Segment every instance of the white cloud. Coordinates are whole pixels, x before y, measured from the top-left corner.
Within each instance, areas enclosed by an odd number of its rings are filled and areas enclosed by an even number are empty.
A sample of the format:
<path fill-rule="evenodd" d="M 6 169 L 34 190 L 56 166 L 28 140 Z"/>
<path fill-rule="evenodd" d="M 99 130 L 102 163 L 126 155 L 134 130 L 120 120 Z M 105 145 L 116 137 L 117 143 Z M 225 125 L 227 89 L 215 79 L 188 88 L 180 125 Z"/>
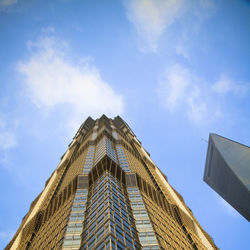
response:
<path fill-rule="evenodd" d="M 15 136 L 12 132 L 6 131 L 0 131 L 0 149 L 5 150 L 7 150 L 16 146 L 16 140 Z"/>
<path fill-rule="evenodd" d="M 146 47 L 155 52 L 157 49 L 159 39 L 167 27 L 171 25 L 181 14 L 184 1 L 182 0 L 130 0 L 125 2 L 124 0 L 127 12 L 127 16 L 130 22 L 133 23 L 139 35 L 146 43 Z"/>
<path fill-rule="evenodd" d="M 202 8 L 209 9 L 214 9 L 215 8 L 215 4 L 213 0 L 200 0 L 199 3 L 200 1 L 200 5 Z"/>
<path fill-rule="evenodd" d="M 201 124 L 205 123 L 208 117 L 209 111 L 208 103 L 202 99 L 201 90 L 201 88 L 196 85 L 197 86 L 193 86 L 194 90 L 191 90 L 190 95 L 191 96 L 187 97 L 187 112 L 188 118 L 192 121 L 197 124 Z"/>
<path fill-rule="evenodd" d="M 160 93 L 160 97 L 161 101 L 168 110 L 173 113 L 176 112 L 183 112 L 189 119 L 191 121 L 197 125 L 202 125 L 209 121 L 216 119 L 221 116 L 221 112 L 219 106 L 214 103 L 212 93 L 208 84 L 207 84 L 199 77 L 192 73 L 187 69 L 178 64 L 176 64 L 166 69 L 166 70 L 160 82 L 160 85 L 158 90 Z"/>
<path fill-rule="evenodd" d="M 2 120 L 0 120 L 0 129 L 5 127 L 6 123 Z"/>
<path fill-rule="evenodd" d="M 17 0 L 0 0 L 0 6 L 9 6 L 13 4 L 17 3 Z"/>
<path fill-rule="evenodd" d="M 217 202 L 223 210 L 224 212 L 225 210 L 227 214 L 234 217 L 240 217 L 239 213 L 227 202 L 222 198 L 220 196 L 216 195 L 215 198 L 217 201 Z"/>
<path fill-rule="evenodd" d="M 42 31 L 42 34 L 51 34 L 55 32 L 55 31 L 54 27 L 50 26 L 46 26 L 48 27 L 43 27 L 41 31 Z"/>
<path fill-rule="evenodd" d="M 247 93 L 248 89 L 247 85 L 242 83 L 237 83 L 233 81 L 226 76 L 225 75 L 221 75 L 220 79 L 212 86 L 213 90 L 217 93 L 223 95 L 229 94 L 230 92 L 234 94 L 235 95 L 243 95 Z"/>
<path fill-rule="evenodd" d="M 199 1 L 185 1 L 185 12 L 180 20 L 180 24 L 179 29 L 176 29 L 175 32 L 176 39 L 175 50 L 176 54 L 182 56 L 186 59 L 190 59 L 195 51 L 197 54 L 197 47 L 198 45 L 198 50 L 202 50 L 204 52 L 206 49 L 206 43 L 202 42 L 201 41 L 206 33 L 204 30 L 204 25 L 208 19 L 212 17 L 216 13 L 217 7 L 214 0 L 201 0 Z"/>
<path fill-rule="evenodd" d="M 189 72 L 178 64 L 176 64 L 171 67 L 167 69 L 164 75 L 163 80 L 161 83 L 162 86 L 161 91 L 165 100 L 165 104 L 167 108 L 171 111 L 175 110 L 175 108 L 183 101 L 183 97 L 184 95 L 185 97 L 187 88 L 189 87 L 191 83 L 190 80 L 191 76 Z"/>
<path fill-rule="evenodd" d="M 17 142 L 16 137 L 14 133 L 14 132 L 7 128 L 6 127 L 6 122 L 4 122 L 1 118 L 0 123 L 0 150 L 4 150 L 2 151 L 8 150 L 16 146 Z"/>
<path fill-rule="evenodd" d="M 240 97 L 246 94 L 249 89 L 249 84 L 245 83 L 237 82 L 223 74 L 221 74 L 219 80 L 214 83 L 209 83 L 186 68 L 178 64 L 176 64 L 167 68 L 164 73 L 159 85 L 158 91 L 160 95 L 160 100 L 171 113 L 183 112 L 189 119 L 191 121 L 197 125 L 207 124 L 227 115 L 227 108 L 223 106 L 223 101 L 222 96 L 227 94 L 229 98 L 233 95 Z"/>
<path fill-rule="evenodd" d="M 183 45 L 179 43 L 178 45 L 177 43 L 176 50 L 176 54 L 179 55 L 183 56 L 184 58 L 189 59 L 189 55 L 186 49 Z"/>
<path fill-rule="evenodd" d="M 2 247 L 4 243 L 6 246 L 8 243 L 14 235 L 15 232 L 13 231 L 6 232 L 2 231 L 0 231 L 0 237 Z"/>
<path fill-rule="evenodd" d="M 0 238 L 10 238 L 11 234 L 11 233 L 0 232 Z"/>
<path fill-rule="evenodd" d="M 74 29 L 77 33 L 78 32 L 82 33 L 83 31 L 83 30 L 80 26 L 76 25 L 72 25 L 73 31 Z"/>
<path fill-rule="evenodd" d="M 94 117 L 102 115 L 104 113 L 111 116 L 123 113 L 124 105 L 122 96 L 116 93 L 109 84 L 102 79 L 98 70 L 88 58 L 75 59 L 71 57 L 65 52 L 69 50 L 66 43 L 52 36 L 44 36 L 36 42 L 29 42 L 28 45 L 31 51 L 30 56 L 27 61 L 23 61 L 18 64 L 18 71 L 24 76 L 25 89 L 28 96 L 33 103 L 39 108 L 50 112 L 56 108 L 63 110 L 66 106 L 70 111 L 70 115 L 65 114 L 67 121 L 75 130 L 84 117 L 90 115 Z"/>

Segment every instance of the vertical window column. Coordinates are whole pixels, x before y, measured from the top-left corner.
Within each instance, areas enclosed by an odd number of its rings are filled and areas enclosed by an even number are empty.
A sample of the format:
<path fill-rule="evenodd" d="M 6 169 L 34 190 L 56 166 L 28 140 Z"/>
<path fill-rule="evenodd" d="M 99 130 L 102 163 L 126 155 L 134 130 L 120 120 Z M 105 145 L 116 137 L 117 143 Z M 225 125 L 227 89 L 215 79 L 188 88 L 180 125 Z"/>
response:
<path fill-rule="evenodd" d="M 80 236 L 82 232 L 82 224 L 84 220 L 84 214 L 86 209 L 86 205 L 88 193 L 88 189 L 78 189 L 75 195 L 70 215 L 68 224 L 67 225 L 65 235 L 62 249 L 79 249 L 81 241 L 81 237 Z"/>
<path fill-rule="evenodd" d="M 114 126 L 112 125 L 111 124 L 112 131 L 112 135 L 115 140 L 116 140 L 120 139 L 118 137 L 118 135 Z"/>
<path fill-rule="evenodd" d="M 105 137 L 103 137 L 98 143 L 97 145 L 95 157 L 95 164 L 104 157 L 106 152 Z"/>
<path fill-rule="evenodd" d="M 96 139 L 97 137 L 97 133 L 98 125 L 96 124 L 93 129 L 92 140 L 92 141 Z"/>
<path fill-rule="evenodd" d="M 114 151 L 114 147 L 112 141 L 107 137 L 105 137 L 106 147 L 106 151 L 108 156 L 114 161 L 118 164 L 118 162 L 115 150 Z"/>
<path fill-rule="evenodd" d="M 91 145 L 90 144 L 88 151 L 85 162 L 83 170 L 83 174 L 88 174 L 92 168 L 93 164 L 94 157 L 95 151 L 95 146 Z"/>
<path fill-rule="evenodd" d="M 123 150 L 122 145 L 118 144 L 116 146 L 117 156 L 118 154 L 119 163 L 122 169 L 126 172 L 130 172 L 130 170 L 125 154 Z"/>
<path fill-rule="evenodd" d="M 144 205 L 143 199 L 138 188 L 136 187 L 132 187 L 134 188 L 128 188 L 128 193 L 131 204 L 132 209 L 136 224 L 137 229 L 139 233 L 139 237 L 141 245 L 143 250 L 156 250 L 160 249 L 153 229 L 146 209 Z"/>
<path fill-rule="evenodd" d="M 105 155 L 107 155 L 114 161 L 118 164 L 118 162 L 115 150 L 112 142 L 108 137 L 104 136 L 99 142 L 97 146 L 97 148 L 95 158 L 95 164 L 99 162 Z"/>

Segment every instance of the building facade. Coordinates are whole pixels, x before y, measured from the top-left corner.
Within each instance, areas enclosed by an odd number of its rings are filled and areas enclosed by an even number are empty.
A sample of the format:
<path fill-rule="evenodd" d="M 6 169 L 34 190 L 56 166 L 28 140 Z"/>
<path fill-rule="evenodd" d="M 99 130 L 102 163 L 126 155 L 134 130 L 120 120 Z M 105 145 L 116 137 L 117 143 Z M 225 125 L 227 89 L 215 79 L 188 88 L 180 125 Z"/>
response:
<path fill-rule="evenodd" d="M 224 199 L 232 206 L 243 216 L 250 222 L 250 149 L 249 147 L 226 138 L 215 134 L 210 134 L 209 139 L 206 162 L 204 174 L 204 181 L 211 187 Z"/>
<path fill-rule="evenodd" d="M 90 117 L 82 124 L 69 146 L 65 154 L 61 157 L 61 161 L 46 183 L 44 189 L 32 203 L 29 211 L 25 216 L 18 230 L 5 249 L 152 249 L 217 249 L 211 237 L 205 232 L 186 205 L 182 197 L 168 182 L 166 177 L 153 162 L 150 157 L 126 122 L 118 116 L 111 120 L 104 115 L 100 119 L 94 120 Z"/>

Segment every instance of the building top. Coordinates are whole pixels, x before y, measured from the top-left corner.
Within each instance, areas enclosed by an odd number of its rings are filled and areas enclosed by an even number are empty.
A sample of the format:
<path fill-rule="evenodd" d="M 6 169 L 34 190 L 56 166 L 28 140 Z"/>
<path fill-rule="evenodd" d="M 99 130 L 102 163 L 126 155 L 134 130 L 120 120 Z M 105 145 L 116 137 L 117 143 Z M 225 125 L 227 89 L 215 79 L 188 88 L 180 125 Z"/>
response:
<path fill-rule="evenodd" d="M 216 134 L 211 133 L 210 136 L 221 155 L 227 163 L 228 165 L 235 174 L 247 189 L 250 191 L 250 147 L 247 146 L 226 138 Z"/>

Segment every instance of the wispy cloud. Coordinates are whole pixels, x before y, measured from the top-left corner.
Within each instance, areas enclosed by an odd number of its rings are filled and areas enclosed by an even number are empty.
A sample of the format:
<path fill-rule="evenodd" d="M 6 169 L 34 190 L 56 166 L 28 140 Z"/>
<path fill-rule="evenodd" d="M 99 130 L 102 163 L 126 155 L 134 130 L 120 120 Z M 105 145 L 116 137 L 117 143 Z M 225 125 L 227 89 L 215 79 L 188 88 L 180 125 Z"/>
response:
<path fill-rule="evenodd" d="M 14 4 L 17 3 L 17 0 L 0 0 L 0 6 L 9 6 Z"/>
<path fill-rule="evenodd" d="M 181 104 L 184 100 L 183 97 L 185 96 L 186 97 L 187 88 L 189 88 L 192 83 L 192 79 L 193 77 L 189 71 L 178 64 L 176 64 L 171 67 L 166 69 L 161 82 L 161 92 L 163 95 L 165 102 L 166 107 L 171 111 L 175 110 L 177 106 Z"/>
<path fill-rule="evenodd" d="M 5 241 L 5 239 L 9 239 L 11 237 L 12 233 L 0 232 L 0 238 L 3 238 Z"/>
<path fill-rule="evenodd" d="M 6 122 L 1 119 L 0 117 L 0 150 L 5 151 L 15 147 L 17 144 L 17 142 L 15 134 L 11 129 L 6 126 Z"/>
<path fill-rule="evenodd" d="M 29 98 L 38 108 L 49 112 L 57 108 L 70 110 L 69 114 L 65 112 L 65 118 L 72 128 L 76 129 L 84 116 L 90 115 L 94 117 L 98 116 L 104 113 L 111 116 L 123 113 L 124 105 L 123 97 L 115 92 L 111 85 L 104 80 L 90 58 L 74 58 L 69 52 L 69 46 L 63 41 L 51 35 L 46 34 L 36 41 L 27 43 L 31 54 L 26 61 L 19 62 L 18 66 L 18 70 L 23 76 L 25 86 L 25 90 Z"/>
<path fill-rule="evenodd" d="M 0 131 L 0 149 L 5 150 L 7 150 L 16 146 L 16 139 L 14 133 L 7 131 Z"/>
<path fill-rule="evenodd" d="M 76 25 L 72 25 L 72 29 L 76 31 L 77 32 L 78 32 L 82 33 L 83 31 L 83 30 L 80 26 Z"/>
<path fill-rule="evenodd" d="M 189 59 L 189 52 L 188 54 L 187 50 L 183 44 L 179 43 L 178 45 L 177 43 L 176 50 L 176 54 L 179 55 L 183 56 L 184 58 Z"/>
<path fill-rule="evenodd" d="M 4 246 L 2 247 L 6 246 L 13 236 L 15 232 L 13 231 L 0 231 L 0 236 L 1 246 Z"/>
<path fill-rule="evenodd" d="M 179 64 L 175 64 L 167 68 L 162 76 L 158 90 L 161 101 L 169 112 L 175 113 L 178 112 L 183 112 L 189 119 L 191 121 L 197 125 L 202 125 L 216 120 L 223 117 L 224 111 L 221 104 L 221 95 L 229 94 L 233 94 L 239 97 L 246 93 L 248 89 L 246 84 L 238 83 L 222 74 L 217 82 L 212 84 L 205 81 L 205 80 L 193 73 L 188 69 Z"/>
<path fill-rule="evenodd" d="M 201 124 L 205 121 L 208 114 L 208 105 L 206 101 L 202 97 L 203 88 L 205 88 L 202 80 L 192 73 L 187 69 L 178 64 L 176 64 L 166 69 L 166 70 L 161 80 L 159 89 L 161 100 L 167 109 L 171 112 L 184 111 L 191 121 L 197 124 Z"/>
<path fill-rule="evenodd" d="M 214 0 L 200 0 L 199 2 L 201 7 L 207 9 L 213 9 L 214 11 L 215 7 L 215 3 Z"/>
<path fill-rule="evenodd" d="M 219 94 L 224 95 L 232 93 L 235 95 L 239 95 L 240 96 L 245 95 L 248 91 L 249 89 L 246 83 L 239 82 L 235 82 L 225 75 L 221 75 L 220 78 L 212 87 L 215 92 Z"/>
<path fill-rule="evenodd" d="M 145 43 L 141 46 L 155 52 L 157 51 L 158 41 L 161 36 L 164 32 L 166 28 L 172 24 L 180 15 L 182 11 L 184 2 L 183 0 L 131 0 L 127 1 L 124 1 L 126 9 L 126 13 L 129 20 L 135 27 L 140 37 L 141 37 Z"/>
<path fill-rule="evenodd" d="M 201 0 L 196 2 L 190 1 L 185 1 L 186 5 L 185 6 L 185 12 L 180 20 L 181 26 L 180 24 L 180 29 L 175 31 L 176 36 L 176 40 L 175 49 L 177 55 L 180 55 L 189 60 L 191 59 L 193 54 L 197 53 L 197 45 L 200 50 L 204 45 L 204 43 L 201 43 L 201 37 L 204 36 L 204 23 L 216 13 L 217 7 L 214 0 Z"/>
<path fill-rule="evenodd" d="M 224 212 L 225 210 L 227 214 L 231 216 L 237 218 L 235 217 L 239 217 L 239 213 L 228 203 L 222 198 L 220 196 L 216 195 L 215 198 L 217 201 L 217 202 L 219 205 L 223 210 Z"/>

